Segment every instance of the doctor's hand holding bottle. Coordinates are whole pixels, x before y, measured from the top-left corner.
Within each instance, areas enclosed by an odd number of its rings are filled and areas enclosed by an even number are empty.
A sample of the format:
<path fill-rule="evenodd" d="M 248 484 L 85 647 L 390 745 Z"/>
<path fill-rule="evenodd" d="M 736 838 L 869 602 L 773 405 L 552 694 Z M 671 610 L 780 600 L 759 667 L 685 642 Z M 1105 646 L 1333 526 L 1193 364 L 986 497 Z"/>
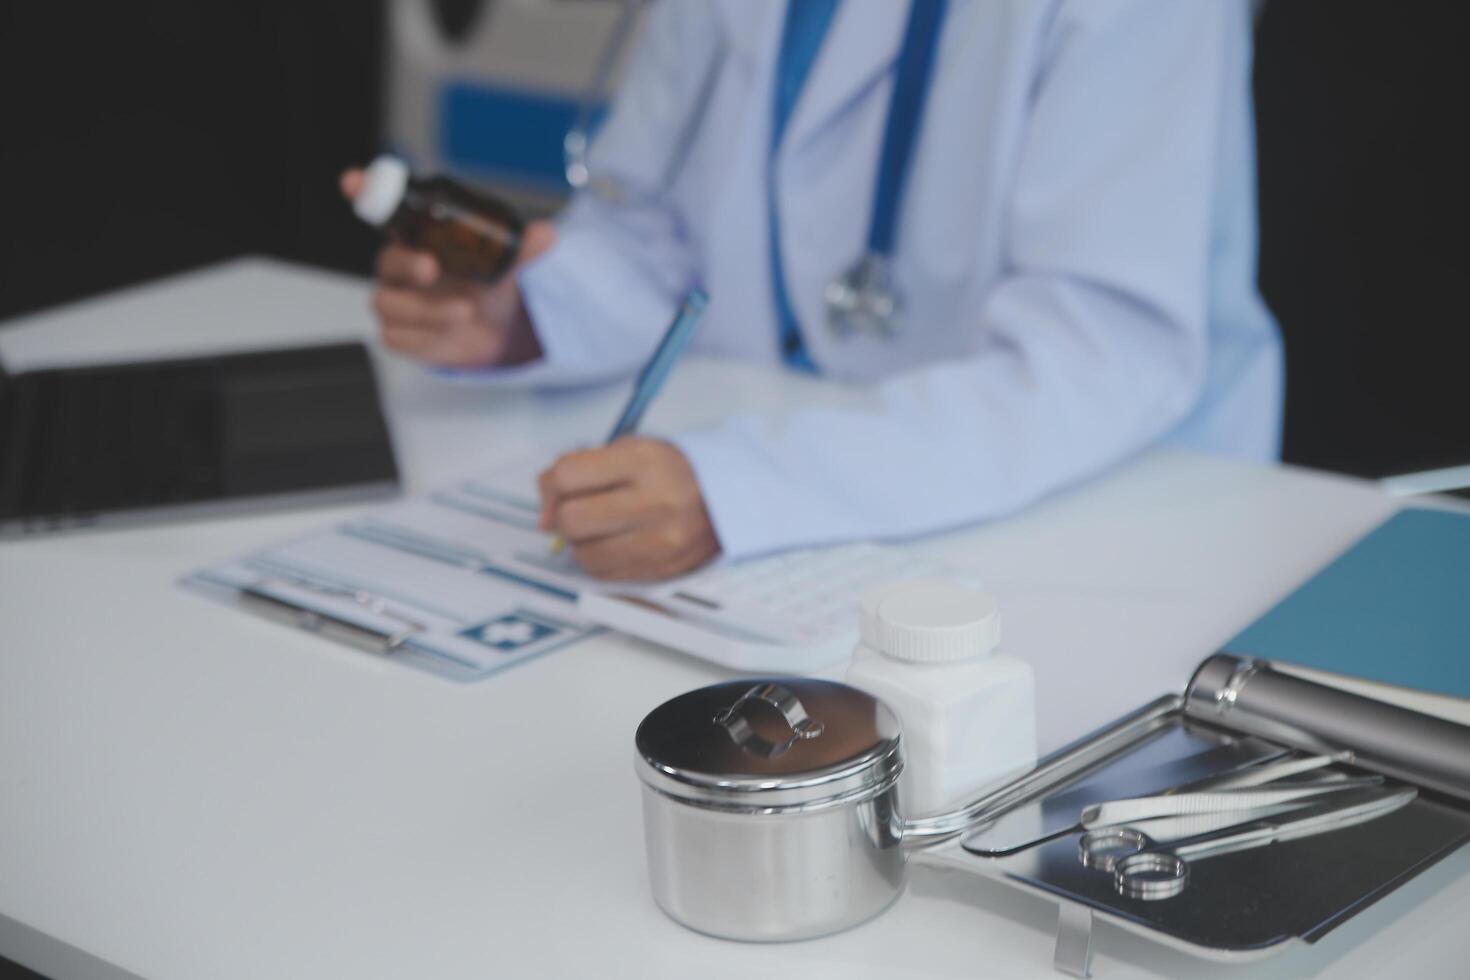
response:
<path fill-rule="evenodd" d="M 490 285 L 448 275 L 432 253 L 391 241 L 379 253 L 376 269 L 378 280 L 372 303 L 381 323 L 384 344 L 393 350 L 438 366 L 460 368 L 518 365 L 538 358 L 542 352 L 524 305 L 515 275 L 509 274 Z M 535 259 L 555 242 L 555 230 L 551 222 L 537 221 L 525 226 L 512 271 Z M 357 200 L 364 187 L 364 171 L 352 168 L 341 176 L 341 190 L 348 199 Z"/>
<path fill-rule="evenodd" d="M 662 440 L 632 436 L 606 446 L 562 455 L 540 477 L 542 529 L 560 534 L 583 569 L 600 578 L 624 580 L 662 579 L 696 569 L 719 553 L 720 546 L 693 469 L 678 448 Z M 381 323 L 383 343 L 390 349 L 437 366 L 455 368 L 506 367 L 536 361 L 543 353 L 514 272 L 547 251 L 555 242 L 555 227 L 548 221 L 536 221 L 525 225 L 510 270 L 491 285 L 450 275 L 432 253 L 391 241 L 379 252 L 373 307 Z M 356 200 L 364 189 L 364 172 L 354 168 L 341 175 L 341 191 L 349 200 Z"/>

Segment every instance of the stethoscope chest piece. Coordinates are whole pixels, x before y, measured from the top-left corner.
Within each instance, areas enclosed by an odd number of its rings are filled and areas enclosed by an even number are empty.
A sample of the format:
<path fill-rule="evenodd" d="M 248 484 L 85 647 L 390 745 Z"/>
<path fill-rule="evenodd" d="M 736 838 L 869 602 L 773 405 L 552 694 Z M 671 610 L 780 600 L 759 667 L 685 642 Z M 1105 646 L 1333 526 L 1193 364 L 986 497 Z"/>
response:
<path fill-rule="evenodd" d="M 894 80 L 879 158 L 877 179 L 865 254 L 845 273 L 825 288 L 828 326 L 839 339 L 861 334 L 890 341 L 899 330 L 903 299 L 894 282 L 892 265 L 900 205 L 924 109 L 926 96 L 946 8 L 946 0 L 913 0 L 894 74 Z"/>
<path fill-rule="evenodd" d="M 894 282 L 891 260 L 888 256 L 869 251 L 844 273 L 829 283 L 824 292 L 828 325 L 835 336 L 843 340 L 861 334 L 884 340 L 894 338 L 901 325 L 899 314 L 902 305 L 902 297 Z"/>

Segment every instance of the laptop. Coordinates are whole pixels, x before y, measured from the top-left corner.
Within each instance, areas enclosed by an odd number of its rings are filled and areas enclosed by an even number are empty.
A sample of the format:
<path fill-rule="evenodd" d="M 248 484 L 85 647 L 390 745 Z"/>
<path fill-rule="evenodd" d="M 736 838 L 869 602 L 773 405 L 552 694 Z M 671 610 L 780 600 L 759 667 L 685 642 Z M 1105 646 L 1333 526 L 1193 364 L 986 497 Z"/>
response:
<path fill-rule="evenodd" d="M 10 375 L 0 365 L 0 538 L 96 525 L 118 525 L 304 503 L 326 503 L 393 493 L 398 486 L 398 472 L 370 357 L 361 343 L 342 344 L 131 363 L 36 370 Z"/>

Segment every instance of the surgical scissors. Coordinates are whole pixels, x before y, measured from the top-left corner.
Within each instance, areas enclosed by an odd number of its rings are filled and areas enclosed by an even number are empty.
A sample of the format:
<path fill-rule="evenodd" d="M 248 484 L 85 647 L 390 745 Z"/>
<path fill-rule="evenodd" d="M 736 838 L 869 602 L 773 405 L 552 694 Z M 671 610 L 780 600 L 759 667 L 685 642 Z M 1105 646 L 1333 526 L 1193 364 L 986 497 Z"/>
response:
<path fill-rule="evenodd" d="M 1414 787 L 1390 789 L 1368 788 L 1344 790 L 1325 800 L 1275 816 L 1165 844 L 1131 827 L 1109 828 L 1112 873 L 1117 891 L 1127 897 L 1148 901 L 1172 898 L 1184 890 L 1190 874 L 1190 862 L 1262 847 L 1275 843 L 1300 839 L 1370 821 L 1405 806 L 1418 795 Z M 1132 845 L 1132 853 L 1121 855 L 1116 851 Z M 1081 848 L 1087 864 L 1085 838 Z"/>

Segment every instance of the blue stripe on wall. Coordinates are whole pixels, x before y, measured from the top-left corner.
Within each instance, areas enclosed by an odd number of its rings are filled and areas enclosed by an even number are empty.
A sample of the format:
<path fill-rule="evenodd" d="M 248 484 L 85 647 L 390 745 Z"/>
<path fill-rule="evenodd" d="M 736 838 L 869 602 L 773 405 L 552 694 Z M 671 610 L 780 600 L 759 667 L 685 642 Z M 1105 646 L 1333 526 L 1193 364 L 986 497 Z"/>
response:
<path fill-rule="evenodd" d="M 450 169 L 490 175 L 550 190 L 569 191 L 564 172 L 563 139 L 577 116 L 578 103 L 573 99 L 508 88 L 490 87 L 478 83 L 454 82 L 442 88 L 439 101 L 439 155 Z"/>

